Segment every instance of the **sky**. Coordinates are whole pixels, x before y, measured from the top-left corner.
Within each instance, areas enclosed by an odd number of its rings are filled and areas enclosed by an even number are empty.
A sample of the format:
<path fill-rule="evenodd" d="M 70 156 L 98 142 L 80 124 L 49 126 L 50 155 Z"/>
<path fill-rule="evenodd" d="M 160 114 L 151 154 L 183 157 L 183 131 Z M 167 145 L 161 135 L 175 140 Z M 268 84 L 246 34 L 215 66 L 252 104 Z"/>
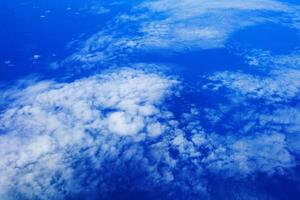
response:
<path fill-rule="evenodd" d="M 0 55 L 0 199 L 8 200 L 51 199 L 202 199 L 297 199 L 300 193 L 299 155 L 300 151 L 300 68 L 299 35 L 300 9 L 297 1 L 251 0 L 245 2 L 241 0 L 169 0 L 99 1 L 89 0 L 84 2 L 64 0 L 42 1 L 27 0 L 22 2 L 14 1 L 2 1 L 0 8 Z"/>

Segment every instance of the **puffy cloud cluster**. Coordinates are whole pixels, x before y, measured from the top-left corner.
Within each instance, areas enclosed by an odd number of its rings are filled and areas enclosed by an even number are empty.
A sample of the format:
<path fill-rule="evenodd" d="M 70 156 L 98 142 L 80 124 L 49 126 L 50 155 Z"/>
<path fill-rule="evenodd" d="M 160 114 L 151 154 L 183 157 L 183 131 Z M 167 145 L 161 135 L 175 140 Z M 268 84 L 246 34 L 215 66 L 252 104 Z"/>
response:
<path fill-rule="evenodd" d="M 238 168 L 252 171 L 246 167 L 255 166 L 263 170 L 272 171 L 269 166 L 265 161 L 269 162 L 268 156 L 272 157 L 277 156 L 281 162 L 280 166 L 294 165 L 298 162 L 290 155 L 299 155 L 300 146 L 299 145 L 299 131 L 300 125 L 299 120 L 300 114 L 299 109 L 300 87 L 300 72 L 296 54 L 276 56 L 272 56 L 263 52 L 262 56 L 257 58 L 257 62 L 255 66 L 257 70 L 255 74 L 244 72 L 228 71 L 218 72 L 205 78 L 207 82 L 202 88 L 207 92 L 222 96 L 220 100 L 216 100 L 211 107 L 204 108 L 200 111 L 204 116 L 209 127 L 221 127 L 227 138 L 225 143 L 228 142 L 232 144 L 229 148 L 220 148 L 219 153 L 225 152 L 222 157 L 212 156 L 216 161 L 212 167 L 226 169 L 227 165 L 231 168 Z M 252 152 L 252 148 L 260 152 L 253 156 L 254 160 L 248 159 Z M 231 140 L 235 134 L 240 138 L 239 141 Z M 239 165 L 235 162 L 239 160 Z M 230 155 L 228 158 L 225 154 Z M 246 166 L 240 165 L 245 163 Z M 242 160 L 246 162 L 240 162 Z"/>
<path fill-rule="evenodd" d="M 231 72 L 229 71 L 219 72 L 209 77 L 209 79 L 215 83 L 205 85 L 204 88 L 210 88 L 214 90 L 220 90 L 225 87 L 241 94 L 250 98 L 263 99 L 276 102 L 281 101 L 289 101 L 294 98 L 299 97 L 300 91 L 300 71 L 296 69 L 282 69 L 278 70 L 272 70 L 271 73 L 264 75 L 251 74 L 239 72 Z"/>
<path fill-rule="evenodd" d="M 1 114 L 1 127 L 4 133 L 1 137 L 0 144 L 1 191 L 2 195 L 12 192 L 11 195 L 18 194 L 13 192 L 14 190 L 31 199 L 36 195 L 40 195 L 44 198 L 59 198 L 55 195 L 65 195 L 63 190 L 76 190 L 71 184 L 74 174 L 72 165 L 76 165 L 76 159 L 79 164 L 83 152 L 101 151 L 98 160 L 94 154 L 93 161 L 101 165 L 101 160 L 107 159 L 105 155 L 108 151 L 107 157 L 112 157 L 120 152 L 118 145 L 122 145 L 122 136 L 137 135 L 136 140 L 143 140 L 147 137 L 157 137 L 162 134 L 165 126 L 159 122 L 160 118 L 166 119 L 170 114 L 164 111 L 161 105 L 165 98 L 172 93 L 172 88 L 176 85 L 177 81 L 152 73 L 145 73 L 141 71 L 128 69 L 104 74 L 80 80 L 70 83 L 40 82 L 14 93 L 15 102 Z M 127 157 L 133 156 L 134 149 L 129 148 Z M 12 199 L 17 198 L 12 195 Z"/>
<path fill-rule="evenodd" d="M 241 175 L 249 174 L 253 173 L 259 169 L 259 171 L 269 173 L 267 174 L 272 174 L 277 171 L 279 173 L 283 173 L 283 169 L 294 167 L 296 164 L 293 156 L 289 149 L 288 144 L 285 140 L 285 135 L 281 134 L 258 134 L 250 136 L 242 137 L 238 139 L 233 136 L 226 137 L 225 143 L 229 143 L 225 146 L 217 147 L 205 160 L 208 164 L 208 168 L 212 170 L 216 170 L 221 171 L 226 175 L 232 175 L 232 173 L 237 173 Z"/>
<path fill-rule="evenodd" d="M 159 73 L 130 69 L 118 69 L 69 83 L 60 83 L 48 81 L 39 82 L 25 88 L 6 92 L 12 101 L 2 113 L 0 118 L 2 133 L 0 137 L 0 199 L 52 199 L 81 198 L 97 199 L 138 198 L 140 194 L 145 198 L 153 199 L 157 198 L 170 199 L 180 196 L 190 199 L 201 198 L 208 198 L 210 194 L 207 189 L 212 190 L 206 177 L 210 173 L 236 177 L 251 175 L 256 172 L 281 173 L 295 166 L 294 157 L 284 135 L 277 133 L 247 136 L 215 133 L 205 130 L 202 126 L 201 113 L 196 108 L 182 115 L 182 120 L 174 115 L 166 102 L 177 93 L 178 81 Z"/>
<path fill-rule="evenodd" d="M 9 109 L 5 114 L 3 119 L 10 118 L 17 116 L 22 116 L 26 117 L 29 114 L 34 113 L 33 118 L 35 115 L 38 119 L 33 121 L 40 121 L 39 118 L 48 119 L 47 127 L 52 129 L 61 128 L 65 125 L 70 125 L 75 129 L 84 125 L 88 125 L 88 127 L 100 128 L 104 126 L 113 132 L 122 135 L 129 135 L 139 133 L 144 127 L 146 118 L 156 115 L 159 112 L 156 107 L 161 101 L 170 86 L 176 83 L 176 81 L 165 80 L 156 75 L 149 74 L 147 76 L 138 71 L 125 70 L 118 73 L 106 75 L 96 76 L 69 84 L 56 84 L 52 82 L 42 82 L 27 88 L 18 95 L 21 100 L 29 104 L 24 107 L 15 103 L 22 109 Z M 114 127 L 106 126 L 112 123 L 113 121 Z M 71 124 L 76 120 L 81 123 Z M 11 127 L 10 123 L 3 126 Z M 57 113 L 60 118 L 56 119 Z M 20 117 L 21 121 L 25 118 Z M 46 128 L 41 126 L 41 129 Z M 15 121 L 20 119 L 16 118 Z"/>
<path fill-rule="evenodd" d="M 188 122 L 186 128 L 192 135 L 192 140 L 202 151 L 206 153 L 201 162 L 208 171 L 212 171 L 222 176 L 226 176 L 242 177 L 260 172 L 264 172 L 268 174 L 272 174 L 276 173 L 283 174 L 285 170 L 296 166 L 294 154 L 300 151 L 298 145 L 291 146 L 291 141 L 288 139 L 294 139 L 298 138 L 297 133 L 290 130 L 286 131 L 272 126 L 271 121 L 278 125 L 281 123 L 288 126 L 297 121 L 293 119 L 284 123 L 277 118 L 287 116 L 283 114 L 281 116 L 273 117 L 272 113 L 263 115 L 263 112 L 253 116 L 248 112 L 257 112 L 254 107 L 247 110 L 240 109 L 229 104 L 224 105 L 220 105 L 213 109 L 203 108 L 197 109 L 193 108 L 190 113 L 186 113 L 184 121 Z M 212 127 L 208 127 L 203 122 L 209 123 Z M 223 112 L 218 117 L 216 112 Z M 212 120 L 210 115 L 218 119 Z M 212 132 L 208 134 L 210 128 Z"/>

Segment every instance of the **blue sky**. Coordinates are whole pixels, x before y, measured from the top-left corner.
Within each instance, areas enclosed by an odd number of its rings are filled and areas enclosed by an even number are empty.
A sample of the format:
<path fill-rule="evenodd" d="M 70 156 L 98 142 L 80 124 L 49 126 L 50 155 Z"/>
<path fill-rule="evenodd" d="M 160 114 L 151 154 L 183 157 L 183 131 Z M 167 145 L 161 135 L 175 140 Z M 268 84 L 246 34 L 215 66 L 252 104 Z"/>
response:
<path fill-rule="evenodd" d="M 132 1 L 118 1 L 108 2 L 89 1 L 83 2 L 61 1 L 41 2 L 27 1 L 23 2 L 5 1 L 0 9 L 0 22 L 4 27 L 0 32 L 0 78 L 1 82 L 0 119 L 0 199 L 17 199 L 221 199 L 297 199 L 300 193 L 299 166 L 300 140 L 300 97 L 299 8 L 297 2 L 268 0 L 250 0 L 246 2 L 239 0 L 184 0 L 178 1 L 164 0 Z"/>

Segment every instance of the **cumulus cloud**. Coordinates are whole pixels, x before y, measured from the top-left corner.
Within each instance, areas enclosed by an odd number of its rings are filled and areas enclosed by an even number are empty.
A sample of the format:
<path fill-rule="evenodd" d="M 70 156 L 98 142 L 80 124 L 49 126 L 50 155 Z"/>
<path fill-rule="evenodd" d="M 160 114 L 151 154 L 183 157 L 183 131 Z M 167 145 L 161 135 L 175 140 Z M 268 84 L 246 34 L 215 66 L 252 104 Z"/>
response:
<path fill-rule="evenodd" d="M 300 150 L 296 147 L 290 147 L 291 142 L 287 140 L 299 133 L 291 129 L 287 130 L 277 129 L 271 126 L 281 124 L 290 125 L 298 121 L 297 120 L 281 121 L 277 118 L 290 117 L 283 114 L 280 116 L 272 113 L 268 114 L 263 112 L 256 111 L 255 106 L 245 111 L 236 107 L 230 108 L 230 103 L 223 107 L 227 107 L 228 111 L 223 113 L 220 120 L 221 125 L 214 121 L 210 121 L 210 117 L 202 116 L 206 113 L 200 110 L 196 113 L 191 111 L 188 119 L 189 123 L 186 127 L 192 134 L 191 142 L 199 148 L 205 148 L 207 154 L 201 158 L 207 170 L 217 172 L 225 176 L 238 176 L 242 177 L 246 175 L 253 174 L 258 171 L 268 173 L 266 174 L 284 173 L 286 169 L 292 168 L 296 166 L 294 154 Z M 203 121 L 208 119 L 208 123 L 212 123 L 214 133 L 207 134 L 207 130 L 203 129 Z M 261 124 L 257 123 L 252 125 L 252 129 L 246 128 L 251 120 L 261 122 L 266 122 Z M 175 142 L 178 144 L 182 144 L 185 138 L 179 137 Z M 254 110 L 254 112 L 258 112 L 255 116 L 251 115 L 247 116 L 249 111 Z M 219 111 L 221 106 L 207 112 L 211 115 L 213 111 Z M 228 116 L 228 114 L 233 115 L 239 115 L 238 118 Z"/>
<path fill-rule="evenodd" d="M 204 88 L 210 88 L 214 90 L 220 90 L 225 87 L 230 89 L 243 95 L 247 95 L 249 97 L 259 99 L 264 99 L 270 101 L 288 101 L 299 96 L 300 88 L 300 71 L 292 69 L 282 69 L 278 70 L 273 70 L 272 72 L 262 76 L 239 72 L 232 72 L 228 71 L 216 73 L 208 78 L 215 83 L 205 85 Z"/>
<path fill-rule="evenodd" d="M 57 184 L 61 181 L 72 179 L 72 163 L 65 163 L 67 159 L 75 159 L 71 154 L 78 153 L 82 150 L 95 146 L 111 152 L 109 156 L 113 156 L 113 150 L 119 153 L 120 149 L 112 150 L 117 147 L 109 145 L 105 148 L 105 137 L 111 138 L 139 134 L 142 140 L 143 135 L 152 134 L 157 135 L 160 126 L 157 120 L 163 116 L 163 111 L 160 106 L 166 96 L 170 95 L 172 86 L 177 85 L 177 81 L 154 74 L 147 74 L 143 72 L 128 69 L 92 77 L 69 83 L 41 82 L 14 93 L 15 100 L 12 106 L 1 114 L 1 123 L 5 133 L 1 138 L 1 192 L 6 194 L 5 189 L 15 190 L 29 198 L 39 195 L 44 198 L 59 198 L 51 195 L 62 195 L 63 191 L 58 191 Z"/>
<path fill-rule="evenodd" d="M 299 135 L 299 109 L 300 81 L 299 64 L 297 61 L 297 54 L 293 53 L 289 55 L 272 56 L 268 53 L 258 51 L 260 56 L 256 55 L 257 61 L 255 65 L 256 73 L 229 71 L 218 72 L 205 78 L 207 82 L 201 87 L 207 92 L 211 92 L 215 95 L 221 95 L 221 99 L 216 101 L 210 108 L 204 108 L 200 111 L 204 116 L 203 118 L 207 120 L 208 127 L 221 127 L 227 137 L 226 142 L 232 143 L 225 148 L 219 148 L 218 153 L 224 152 L 224 156 L 219 157 L 213 156 L 214 161 L 213 168 L 223 168 L 236 166 L 236 169 L 251 171 L 253 166 L 257 167 L 268 172 L 272 171 L 267 164 L 262 160 L 269 160 L 268 156 L 275 157 L 274 151 L 279 158 L 281 166 L 288 165 L 297 165 L 292 155 L 298 155 L 299 149 L 298 139 Z M 254 156 L 255 160 L 249 159 L 254 151 L 249 150 L 253 148 L 260 152 Z M 239 141 L 232 140 L 232 134 L 238 135 Z M 230 155 L 226 158 L 225 154 Z M 272 145 L 268 144 L 275 143 Z"/>
<path fill-rule="evenodd" d="M 229 175 L 232 173 L 238 173 L 243 176 L 245 174 L 253 173 L 258 169 L 263 172 L 271 174 L 277 169 L 279 173 L 283 173 L 279 170 L 281 170 L 295 166 L 295 162 L 294 157 L 290 152 L 285 141 L 285 136 L 282 134 L 260 134 L 262 135 L 244 137 L 239 139 L 226 138 L 225 143 L 229 143 L 228 145 L 217 147 L 205 160 L 208 164 L 210 170 L 219 170 L 223 171 L 225 175 Z M 272 159 L 272 164 L 269 163 Z"/>
<path fill-rule="evenodd" d="M 205 177 L 208 173 L 223 174 L 233 177 L 242 175 L 247 176 L 259 171 L 271 174 L 281 173 L 295 166 L 294 158 L 283 134 L 277 133 L 247 136 L 235 135 L 229 137 L 222 133 L 214 133 L 203 128 L 201 117 L 202 113 L 195 108 L 184 114 L 182 119 L 176 118 L 172 111 L 165 102 L 176 94 L 179 82 L 175 79 L 156 72 L 149 72 L 131 69 L 120 69 L 110 71 L 87 78 L 68 83 L 59 83 L 52 81 L 37 82 L 25 88 L 14 89 L 6 92 L 6 96 L 11 102 L 1 114 L 0 122 L 3 134 L 0 135 L 0 197 L 4 199 L 60 199 L 80 197 L 84 198 L 88 194 L 90 199 L 112 199 L 119 194 L 135 196 L 139 191 L 145 195 L 149 194 L 149 198 L 159 198 L 170 199 L 183 195 L 189 199 L 209 197 L 207 181 Z"/>

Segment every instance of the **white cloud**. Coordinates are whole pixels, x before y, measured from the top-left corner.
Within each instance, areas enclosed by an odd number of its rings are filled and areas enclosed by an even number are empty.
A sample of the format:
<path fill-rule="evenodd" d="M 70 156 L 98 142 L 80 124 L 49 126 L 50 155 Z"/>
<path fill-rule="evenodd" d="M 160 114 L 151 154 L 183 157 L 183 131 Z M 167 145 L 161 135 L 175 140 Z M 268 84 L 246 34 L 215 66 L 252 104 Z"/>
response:
<path fill-rule="evenodd" d="M 229 37 L 232 32 L 239 30 L 245 27 L 269 21 L 267 17 L 263 16 L 263 11 L 276 12 L 289 12 L 292 10 L 286 5 L 277 1 L 267 0 L 260 1 L 254 0 L 248 1 L 246 2 L 238 0 L 230 1 L 231 0 L 221 1 L 210 1 L 202 0 L 198 1 L 186 0 L 182 1 L 158 0 L 151 1 L 148 1 L 140 6 L 140 7 L 148 9 L 153 15 L 158 16 L 156 20 L 143 21 L 142 32 L 145 34 L 144 39 L 147 44 L 159 47 L 162 44 L 168 43 L 168 47 L 174 48 L 182 46 L 181 48 L 185 48 L 185 46 L 205 48 L 213 48 L 223 46 L 225 40 Z M 246 17 L 244 15 L 246 14 L 251 16 Z"/>
<path fill-rule="evenodd" d="M 251 0 L 246 2 L 242 2 L 238 0 L 225 0 L 221 2 L 215 0 L 211 1 L 201 0 L 197 1 L 189 0 L 180 1 L 178 0 L 174 1 L 170 0 L 154 0 L 145 3 L 144 6 L 152 10 L 157 11 L 161 11 L 170 12 L 178 14 L 176 18 L 184 18 L 182 19 L 188 18 L 191 16 L 193 17 L 198 14 L 208 12 L 207 10 L 226 9 L 250 10 L 276 10 L 280 11 L 284 9 L 288 10 L 289 8 L 283 4 L 277 1 L 269 0 Z M 182 13 L 178 11 L 186 11 Z"/>
<path fill-rule="evenodd" d="M 186 127 L 192 134 L 191 140 L 193 144 L 195 153 L 199 149 L 206 149 L 204 157 L 199 151 L 200 155 L 194 154 L 200 157 L 201 161 L 207 170 L 219 173 L 222 176 L 238 177 L 240 178 L 256 172 L 264 172 L 268 174 L 272 174 L 276 173 L 283 174 L 286 170 L 296 166 L 295 155 L 299 150 L 296 143 L 292 146 L 291 138 L 299 134 L 291 129 L 287 132 L 280 129 L 271 129 L 273 121 L 275 126 L 282 123 L 281 117 L 289 117 L 284 114 L 278 116 L 255 110 L 255 105 L 247 109 L 257 112 L 256 116 L 247 116 L 247 112 L 243 108 L 235 107 L 231 108 L 229 107 L 227 112 L 223 113 L 225 118 L 220 121 L 221 125 L 212 121 L 214 133 L 209 133 L 201 127 L 204 120 L 208 120 L 204 123 L 211 123 L 209 119 L 204 116 L 202 111 L 196 112 L 190 112 L 189 117 L 187 120 L 188 124 Z M 182 135 L 178 135 L 173 141 L 174 145 L 178 146 L 181 152 L 187 149 L 191 153 L 191 149 L 187 144 L 191 143 Z M 253 130 L 249 131 L 242 127 L 251 120 L 262 122 L 267 122 L 261 124 L 257 123 L 252 126 Z M 284 121 L 285 125 L 293 124 L 296 120 L 291 119 L 290 121 Z M 232 120 L 230 115 L 236 115 L 240 118 Z M 226 129 L 226 126 L 235 126 L 237 129 Z M 215 111 L 218 111 L 218 106 Z M 197 122 L 200 117 L 201 120 Z M 233 106 L 229 104 L 228 106 Z"/>
<path fill-rule="evenodd" d="M 241 53 L 241 57 L 242 55 L 251 67 L 252 66 L 258 69 L 263 71 L 267 71 L 279 69 L 280 70 L 283 66 L 287 66 L 290 69 L 299 69 L 300 61 L 300 53 L 299 51 L 295 51 L 288 54 L 274 55 L 273 55 L 271 51 L 269 51 L 258 49 L 250 49 L 252 50 L 247 50 L 243 53 Z"/>
<path fill-rule="evenodd" d="M 293 53 L 289 55 L 272 56 L 271 54 L 259 51 L 254 53 L 256 62 L 255 68 L 256 70 L 255 75 L 252 73 L 231 71 L 218 72 L 213 75 L 207 75 L 207 83 L 202 88 L 206 91 L 221 95 L 223 99 L 217 100 L 211 108 L 203 108 L 202 112 L 210 127 L 211 126 L 222 128 L 226 137 L 224 141 L 225 145 L 218 147 L 208 160 L 212 168 L 218 170 L 222 169 L 228 173 L 236 171 L 247 173 L 251 173 L 257 168 L 268 173 L 272 173 L 277 170 L 281 174 L 289 166 L 293 166 L 297 165 L 294 157 L 299 155 L 299 146 L 298 142 L 294 142 L 299 136 L 299 130 L 300 126 L 299 119 L 300 116 L 299 111 L 300 77 L 299 64 L 297 60 L 297 53 Z M 226 170 L 227 166 L 231 171 Z M 274 165 L 279 168 L 273 168 Z"/>
<path fill-rule="evenodd" d="M 221 2 L 216 0 L 201 0 L 197 1 L 187 0 L 152 0 L 134 4 L 132 9 L 116 17 L 108 23 L 108 26 L 105 31 L 101 31 L 90 37 L 87 41 L 83 42 L 81 49 L 68 58 L 65 62 L 79 62 L 86 68 L 96 67 L 93 64 L 116 64 L 120 62 L 125 63 L 131 62 L 129 56 L 142 50 L 161 49 L 167 49 L 175 51 L 194 49 L 204 49 L 224 47 L 227 40 L 235 32 L 250 26 L 266 23 L 276 23 L 294 28 L 298 20 L 299 16 L 298 7 L 273 0 L 250 0 L 246 2 L 239 0 L 226 0 Z M 275 17 L 269 13 L 277 13 Z M 287 24 L 287 19 L 291 20 Z"/>
<path fill-rule="evenodd" d="M 157 122 L 154 123 L 150 124 L 149 124 L 147 128 L 147 130 L 150 136 L 156 137 L 157 136 L 161 135 L 165 130 L 165 126 Z"/>
<path fill-rule="evenodd" d="M 160 126 L 157 120 L 163 116 L 161 105 L 165 98 L 172 93 L 172 89 L 178 82 L 154 73 L 146 73 L 142 71 L 128 69 L 124 69 L 76 81 L 71 83 L 40 82 L 21 90 L 11 92 L 15 100 L 1 116 L 1 123 L 5 132 L 1 137 L 0 144 L 1 194 L 6 195 L 15 190 L 28 198 L 64 198 L 63 190 L 74 193 L 75 186 L 70 186 L 76 177 L 73 171 L 72 163 L 81 158 L 80 149 L 87 149 L 89 154 L 93 154 L 93 147 L 102 151 L 103 156 L 108 153 L 107 157 L 113 157 L 115 151 L 118 155 L 122 149 L 116 149 L 119 141 L 119 136 L 125 136 L 139 134 L 143 137 L 143 129 L 152 131 Z M 97 159 L 94 155 L 86 156 L 101 166 L 101 159 Z M 61 189 L 57 185 L 60 181 L 67 182 Z M 153 126 L 154 121 L 157 127 Z"/>
<path fill-rule="evenodd" d="M 209 88 L 214 90 L 218 90 L 226 88 L 230 89 L 235 92 L 237 92 L 250 98 L 261 99 L 278 102 L 281 101 L 289 101 L 294 98 L 298 97 L 300 90 L 300 71 L 295 69 L 291 69 L 287 68 L 285 69 L 276 69 L 265 75 L 253 75 L 245 73 L 239 72 L 232 72 L 228 71 L 222 72 L 218 72 L 208 78 L 215 83 L 210 83 L 202 87 Z"/>
<path fill-rule="evenodd" d="M 107 125 L 110 132 L 122 135 L 132 135 L 136 134 L 142 130 L 144 128 L 145 124 L 143 117 L 137 116 L 126 116 L 126 113 L 124 112 L 113 112 L 111 115 L 110 113 L 107 119 Z"/>
<path fill-rule="evenodd" d="M 75 196 L 101 192 L 101 196 L 106 199 L 111 198 L 110 194 L 118 191 L 119 187 L 126 187 L 126 191 L 157 191 L 158 187 L 162 197 L 176 197 L 175 190 L 165 190 L 162 188 L 171 187 L 191 198 L 207 195 L 205 174 L 209 173 L 230 175 L 228 177 L 247 176 L 260 172 L 271 174 L 284 172 L 295 167 L 294 153 L 299 143 L 295 143 L 290 147 L 290 138 L 281 133 L 267 132 L 245 135 L 237 134 L 229 137 L 224 133 L 213 133 L 202 127 L 201 111 L 193 108 L 189 113 L 185 113 L 182 120 L 177 119 L 165 103 L 166 99 L 176 94 L 179 82 L 173 78 L 154 72 L 130 69 L 110 70 L 104 73 L 69 83 L 59 83 L 52 81 L 46 81 L 34 83 L 30 86 L 6 91 L 5 98 L 12 101 L 1 115 L 0 121 L 3 134 L 0 137 L 0 198 L 11 199 L 21 198 L 58 199 L 71 198 Z"/>
<path fill-rule="evenodd" d="M 263 172 L 271 174 L 277 171 L 280 173 L 286 168 L 295 166 L 295 161 L 293 156 L 290 152 L 285 141 L 285 136 L 281 134 L 269 134 L 265 135 L 262 135 L 246 137 L 239 139 L 233 139 L 229 137 L 226 140 L 227 145 L 217 147 L 205 160 L 208 164 L 210 170 L 218 170 L 224 171 L 226 175 L 233 173 L 238 173 L 243 175 L 255 172 L 258 169 Z"/>

